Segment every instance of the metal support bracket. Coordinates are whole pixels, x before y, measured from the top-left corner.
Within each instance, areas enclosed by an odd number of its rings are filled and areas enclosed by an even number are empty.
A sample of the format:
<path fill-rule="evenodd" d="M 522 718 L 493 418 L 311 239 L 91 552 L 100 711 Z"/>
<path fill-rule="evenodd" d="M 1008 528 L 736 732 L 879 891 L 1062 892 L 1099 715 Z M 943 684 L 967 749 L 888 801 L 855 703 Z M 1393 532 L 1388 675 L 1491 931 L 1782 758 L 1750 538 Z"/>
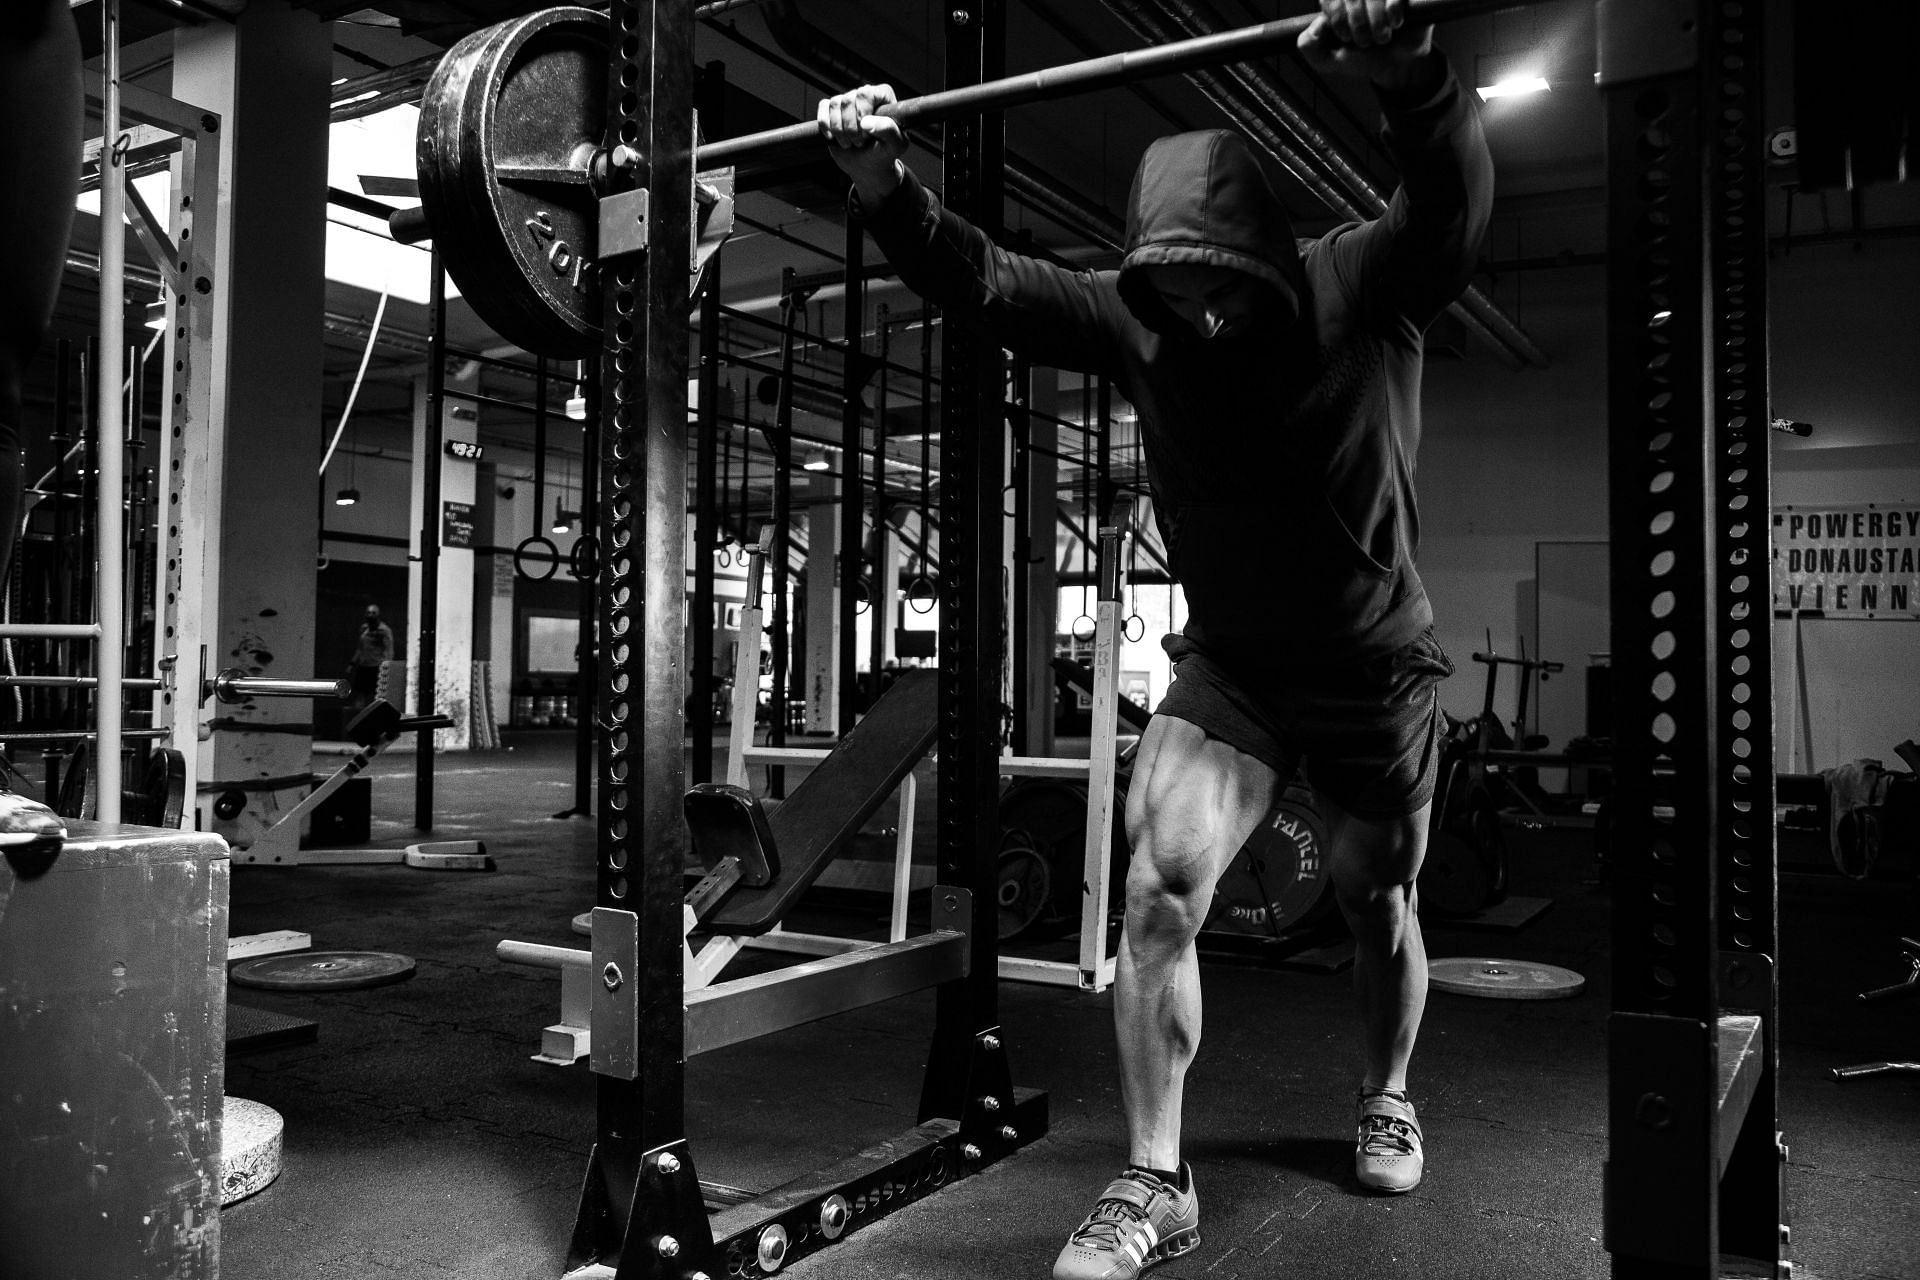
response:
<path fill-rule="evenodd" d="M 1596 87 L 1603 88 L 1680 73 L 1695 66 L 1699 56 L 1699 33 L 1695 6 L 1666 0 L 1596 0 L 1597 35 Z"/>
<path fill-rule="evenodd" d="M 640 1072 L 637 998 L 639 971 L 639 918 L 634 912 L 597 906 L 592 913 L 593 990 L 591 1067 L 595 1073 L 621 1080 L 636 1080 Z"/>
<path fill-rule="evenodd" d="M 598 261 L 603 265 L 623 257 L 645 252 L 649 245 L 649 190 L 643 186 L 603 197 L 599 202 Z"/>
<path fill-rule="evenodd" d="M 727 1274 L 720 1263 L 691 1152 L 684 1138 L 635 1156 L 630 1143 L 604 1142 L 596 1146 L 590 1161 L 587 1186 L 574 1230 L 565 1275 L 568 1280 L 688 1280 Z"/>
<path fill-rule="evenodd" d="M 165 281 L 168 291 L 177 294 L 183 291 L 182 266 L 177 247 L 170 236 L 165 223 L 159 219 L 139 193 L 134 183 L 128 182 L 125 187 L 125 196 L 130 210 L 134 216 L 130 220 L 137 237 Z"/>
<path fill-rule="evenodd" d="M 1615 1012 L 1609 1020 L 1609 1068 L 1613 1106 L 1609 1121 L 1609 1151 L 1603 1174 L 1603 1239 L 1617 1266 L 1625 1258 L 1682 1265 L 1710 1266 L 1715 1256 L 1718 1166 L 1715 1144 L 1716 1099 L 1712 1095 L 1714 1050 L 1710 1028 L 1697 1020 L 1663 1015 Z"/>
<path fill-rule="evenodd" d="M 1760 953 L 1738 952 L 1721 952 L 1719 958 L 1718 990 L 1720 994 L 1722 1010 L 1749 1010 L 1770 1014 L 1775 1002 L 1775 967 L 1772 957 Z"/>

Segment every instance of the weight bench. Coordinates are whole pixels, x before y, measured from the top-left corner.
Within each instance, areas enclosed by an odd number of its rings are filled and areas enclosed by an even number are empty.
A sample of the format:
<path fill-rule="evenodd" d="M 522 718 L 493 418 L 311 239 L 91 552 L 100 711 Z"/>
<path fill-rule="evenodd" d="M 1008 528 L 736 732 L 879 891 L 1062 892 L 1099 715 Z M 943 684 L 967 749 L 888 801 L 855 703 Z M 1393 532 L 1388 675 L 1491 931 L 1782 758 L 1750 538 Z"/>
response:
<path fill-rule="evenodd" d="M 770 814 L 747 788 L 721 783 L 698 784 L 687 792 L 683 806 L 695 853 L 710 871 L 686 896 L 700 929 L 716 934 L 751 938 L 772 930 L 933 746 L 938 727 L 937 676 L 932 670 L 907 670 L 877 698 L 864 717 Z"/>
<path fill-rule="evenodd" d="M 732 995 L 711 984 L 748 938 L 768 935 L 932 747 L 938 728 L 937 672 L 915 669 L 904 673 L 778 807 L 769 812 L 747 788 L 726 784 L 698 784 L 685 794 L 684 809 L 694 849 L 708 873 L 683 897 L 683 975 L 690 1005 Z M 501 961 L 561 970 L 561 1021 L 545 1028 L 536 1061 L 568 1066 L 591 1051 L 592 951 L 505 940 L 495 946 Z M 833 968 L 894 951 L 904 953 L 892 961 L 913 981 L 952 959 L 911 953 L 946 944 L 961 910 L 936 906 L 936 936 L 904 939 L 787 972 L 806 972 L 812 980 L 832 982 Z M 753 1034 L 755 1025 L 770 1025 L 783 1015 L 761 1008 L 730 1018 L 731 1034 Z M 812 1017 L 833 1011 L 827 996 L 811 997 Z M 697 930 L 712 935 L 696 953 L 686 938 Z M 690 1033 L 689 1045 L 708 1043 Z"/>

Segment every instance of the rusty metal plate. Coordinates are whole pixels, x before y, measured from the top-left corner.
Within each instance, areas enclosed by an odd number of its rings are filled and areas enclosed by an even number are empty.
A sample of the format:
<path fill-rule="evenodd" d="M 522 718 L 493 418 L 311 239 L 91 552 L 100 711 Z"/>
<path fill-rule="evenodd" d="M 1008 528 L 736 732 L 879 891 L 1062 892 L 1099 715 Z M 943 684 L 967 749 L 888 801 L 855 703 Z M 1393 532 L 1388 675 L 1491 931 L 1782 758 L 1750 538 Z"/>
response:
<path fill-rule="evenodd" d="M 479 317 L 504 337 L 530 351 L 562 358 L 583 358 L 599 346 L 599 307 L 595 285 L 599 210 L 593 175 L 605 120 L 608 18 L 587 8 L 563 7 L 540 11 L 472 33 L 448 51 L 423 92 L 415 149 L 422 207 L 447 270 Z"/>
<path fill-rule="evenodd" d="M 559 7 L 531 13 L 470 34 L 448 51 L 424 89 L 416 137 L 416 166 L 424 220 L 446 269 L 478 316 L 503 337 L 529 351 L 558 358 L 585 358 L 600 347 L 599 271 L 602 259 L 648 250 L 645 187 L 611 192 L 607 167 L 615 160 L 645 174 L 646 158 L 603 147 L 609 24 L 606 14 L 579 7 Z M 702 289 L 709 260 L 733 229 L 734 172 L 728 168 L 697 174 L 689 251 L 690 298 Z"/>

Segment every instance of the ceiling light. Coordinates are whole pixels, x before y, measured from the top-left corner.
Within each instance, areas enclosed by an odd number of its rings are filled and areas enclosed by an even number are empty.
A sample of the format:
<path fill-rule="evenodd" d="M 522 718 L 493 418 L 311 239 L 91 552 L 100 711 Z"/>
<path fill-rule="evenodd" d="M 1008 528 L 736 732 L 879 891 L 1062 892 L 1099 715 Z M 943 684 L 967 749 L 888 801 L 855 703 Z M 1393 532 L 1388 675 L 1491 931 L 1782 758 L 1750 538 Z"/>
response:
<path fill-rule="evenodd" d="M 1544 74 L 1546 55 L 1537 50 L 1479 55 L 1475 58 L 1477 92 L 1483 101 L 1501 97 L 1519 96 L 1549 90 L 1550 85 Z"/>
<path fill-rule="evenodd" d="M 358 502 L 360 495 L 357 488 L 347 487 L 339 490 L 334 500 L 336 506 L 351 506 Z"/>
<path fill-rule="evenodd" d="M 573 524 L 579 517 L 578 512 L 571 511 L 556 506 L 555 518 L 551 527 L 553 533 L 565 533 L 570 532 Z"/>
<path fill-rule="evenodd" d="M 823 449 L 814 449 L 807 454 L 802 464 L 802 469 L 811 472 L 823 472 L 829 470 L 830 464 Z"/>
<path fill-rule="evenodd" d="M 584 396 L 576 395 L 567 400 L 565 406 L 566 417 L 573 420 L 584 420 L 586 416 L 586 404 Z"/>

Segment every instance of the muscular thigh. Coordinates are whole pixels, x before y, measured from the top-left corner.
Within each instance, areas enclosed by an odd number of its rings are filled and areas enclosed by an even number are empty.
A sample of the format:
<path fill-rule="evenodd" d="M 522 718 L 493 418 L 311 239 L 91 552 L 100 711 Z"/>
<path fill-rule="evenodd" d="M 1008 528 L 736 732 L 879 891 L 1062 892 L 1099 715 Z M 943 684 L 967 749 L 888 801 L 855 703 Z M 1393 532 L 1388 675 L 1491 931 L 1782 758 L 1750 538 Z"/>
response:
<path fill-rule="evenodd" d="M 1423 860 L 1431 811 L 1430 802 L 1409 814 L 1385 818 L 1360 817 L 1344 810 L 1338 802 L 1323 795 L 1316 800 L 1327 828 L 1330 848 L 1329 871 L 1339 890 L 1348 895 L 1373 893 L 1415 882 Z"/>
<path fill-rule="evenodd" d="M 1279 775 L 1270 765 L 1211 736 L 1192 723 L 1167 715 L 1154 715 L 1142 738 L 1127 796 L 1126 825 L 1133 856 L 1128 889 L 1156 889 L 1185 894 L 1208 893 L 1232 857 L 1271 806 Z"/>

